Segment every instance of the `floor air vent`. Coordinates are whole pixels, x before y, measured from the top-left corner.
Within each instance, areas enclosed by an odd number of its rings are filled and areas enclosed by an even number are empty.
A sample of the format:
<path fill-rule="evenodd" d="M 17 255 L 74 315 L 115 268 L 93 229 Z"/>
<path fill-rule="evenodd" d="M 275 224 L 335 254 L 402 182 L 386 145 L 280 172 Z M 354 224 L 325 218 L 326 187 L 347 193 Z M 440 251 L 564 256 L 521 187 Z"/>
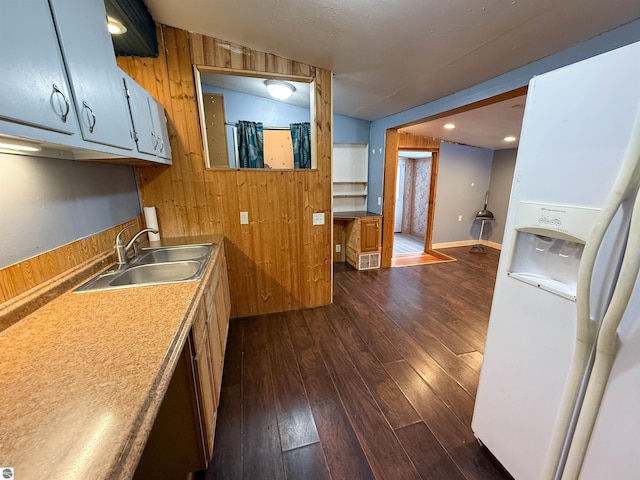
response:
<path fill-rule="evenodd" d="M 376 269 L 380 267 L 380 253 L 373 253 L 371 254 L 360 254 L 358 262 L 358 270 Z"/>

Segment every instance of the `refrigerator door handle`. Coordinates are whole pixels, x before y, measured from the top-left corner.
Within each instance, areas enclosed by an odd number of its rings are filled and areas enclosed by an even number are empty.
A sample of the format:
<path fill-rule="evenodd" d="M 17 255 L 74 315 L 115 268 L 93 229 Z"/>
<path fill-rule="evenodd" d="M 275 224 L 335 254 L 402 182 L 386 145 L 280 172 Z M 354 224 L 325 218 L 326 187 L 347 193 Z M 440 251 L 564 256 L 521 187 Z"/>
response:
<path fill-rule="evenodd" d="M 586 242 L 579 268 L 576 292 L 577 321 L 576 328 L 576 344 L 568 377 L 559 410 L 542 476 L 543 479 L 559 479 L 562 475 L 576 416 L 576 407 L 580 408 L 579 399 L 593 361 L 592 355 L 598 329 L 597 323 L 590 318 L 591 304 L 590 294 L 594 268 L 600 247 L 616 213 L 624 201 L 635 193 L 640 182 L 640 105 L 638 105 L 629 143 L 625 151 L 623 162 L 611 192 Z"/>
<path fill-rule="evenodd" d="M 595 359 L 582 405 L 562 478 L 564 480 L 570 480 L 577 479 L 580 473 L 608 380 L 617 352 L 619 344 L 617 330 L 627 307 L 640 271 L 640 193 L 637 192 L 631 219 L 629 235 L 617 283 L 611 301 L 603 319 L 597 338 Z"/>

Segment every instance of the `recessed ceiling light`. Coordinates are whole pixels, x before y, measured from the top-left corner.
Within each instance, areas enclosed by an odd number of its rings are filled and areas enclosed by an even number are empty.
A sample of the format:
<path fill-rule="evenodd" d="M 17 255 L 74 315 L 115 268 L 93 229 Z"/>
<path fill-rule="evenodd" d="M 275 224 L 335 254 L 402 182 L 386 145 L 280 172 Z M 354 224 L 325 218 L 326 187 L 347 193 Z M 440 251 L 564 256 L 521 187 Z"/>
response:
<path fill-rule="evenodd" d="M 5 138 L 0 139 L 0 149 L 12 150 L 16 151 L 27 152 L 36 152 L 41 150 L 41 147 L 39 145 L 24 141 Z"/>
<path fill-rule="evenodd" d="M 111 35 L 118 35 L 126 33 L 127 29 L 122 22 L 118 20 L 111 16 L 107 16 L 107 29 Z"/>
<path fill-rule="evenodd" d="M 516 139 L 516 137 L 514 136 L 507 136 L 502 139 L 506 142 L 514 142 Z"/>
<path fill-rule="evenodd" d="M 290 83 L 278 80 L 265 80 L 265 84 L 268 92 L 272 97 L 279 100 L 283 100 L 289 98 L 296 89 Z"/>
<path fill-rule="evenodd" d="M 451 123 L 448 123 L 444 125 L 444 128 L 447 129 L 453 129 L 455 128 L 455 124 Z"/>

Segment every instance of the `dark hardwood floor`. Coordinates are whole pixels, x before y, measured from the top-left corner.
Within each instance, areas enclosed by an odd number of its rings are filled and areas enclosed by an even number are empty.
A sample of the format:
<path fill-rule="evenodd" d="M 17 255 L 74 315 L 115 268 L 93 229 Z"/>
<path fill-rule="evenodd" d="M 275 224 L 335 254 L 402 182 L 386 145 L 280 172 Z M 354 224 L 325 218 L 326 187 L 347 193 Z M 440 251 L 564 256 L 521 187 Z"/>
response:
<path fill-rule="evenodd" d="M 231 323 L 218 418 L 214 454 L 206 479 L 296 479 L 461 480 L 510 478 L 474 439 L 470 426 L 499 253 L 489 248 L 486 254 L 470 254 L 466 247 L 445 250 L 458 262 L 360 272 L 335 264 L 334 305 L 312 309 L 236 320 Z"/>

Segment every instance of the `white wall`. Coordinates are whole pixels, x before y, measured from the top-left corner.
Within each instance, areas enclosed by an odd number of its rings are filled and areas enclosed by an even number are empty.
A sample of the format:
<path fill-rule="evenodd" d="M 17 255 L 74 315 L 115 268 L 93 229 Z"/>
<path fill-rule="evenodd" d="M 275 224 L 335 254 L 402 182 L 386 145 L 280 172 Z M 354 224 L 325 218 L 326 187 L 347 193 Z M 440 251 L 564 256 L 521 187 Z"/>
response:
<path fill-rule="evenodd" d="M 89 163 L 15 155 L 0 154 L 0 268 L 4 267 L 106 229 L 140 215 L 140 204 L 133 167 L 98 163 Z"/>
<path fill-rule="evenodd" d="M 492 242 L 502 244 L 506 217 L 509 201 L 516 161 L 517 149 L 494 150 L 491 172 L 490 183 L 490 196 L 488 208 L 494 215 L 496 220 L 491 223 L 492 229 L 485 238 Z"/>
<path fill-rule="evenodd" d="M 485 149 L 441 142 L 438 169 L 434 223 L 432 244 L 466 241 L 477 238 L 479 227 L 474 220 L 476 212 L 482 208 L 486 191 L 489 189 L 493 151 Z M 457 216 L 462 214 L 462 221 L 458 223 Z"/>

